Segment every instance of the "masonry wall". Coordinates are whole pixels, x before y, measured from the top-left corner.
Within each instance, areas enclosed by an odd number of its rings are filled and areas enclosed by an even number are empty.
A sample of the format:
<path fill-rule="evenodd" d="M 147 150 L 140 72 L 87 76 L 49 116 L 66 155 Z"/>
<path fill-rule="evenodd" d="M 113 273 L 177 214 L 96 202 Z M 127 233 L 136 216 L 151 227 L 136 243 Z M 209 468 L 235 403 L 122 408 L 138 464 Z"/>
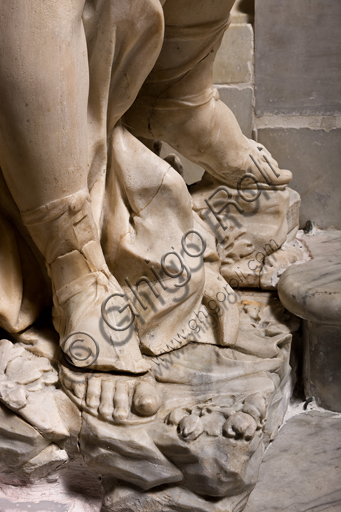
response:
<path fill-rule="evenodd" d="M 335 227 L 341 229 L 341 0 L 237 0 L 232 13 L 232 23 L 225 35 L 214 65 L 214 81 L 219 91 L 221 100 L 225 102 L 235 114 L 245 135 L 253 138 L 264 144 L 278 161 L 281 167 L 290 169 L 294 176 L 291 187 L 300 193 L 302 200 L 300 219 L 301 228 L 309 220 L 322 228 Z M 185 163 L 186 179 L 190 183 L 200 178 L 202 171 L 191 163 Z"/>
<path fill-rule="evenodd" d="M 301 194 L 302 200 L 300 222 L 302 226 L 310 219 L 323 229 L 334 226 L 341 229 L 341 0 L 255 0 L 255 124 L 258 140 L 269 148 L 282 167 L 292 170 L 294 177 L 291 186 Z"/>

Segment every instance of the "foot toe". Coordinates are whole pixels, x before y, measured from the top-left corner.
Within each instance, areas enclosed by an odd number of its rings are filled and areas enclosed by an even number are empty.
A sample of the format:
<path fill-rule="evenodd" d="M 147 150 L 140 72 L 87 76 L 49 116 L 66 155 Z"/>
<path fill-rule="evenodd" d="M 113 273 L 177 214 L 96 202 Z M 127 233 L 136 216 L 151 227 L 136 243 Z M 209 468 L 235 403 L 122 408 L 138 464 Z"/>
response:
<path fill-rule="evenodd" d="M 101 400 L 100 404 L 99 409 L 100 414 L 106 419 L 111 419 L 113 413 L 114 407 L 113 403 L 114 397 L 115 383 L 110 379 L 103 379 L 101 386 Z"/>
<path fill-rule="evenodd" d="M 147 382 L 140 382 L 136 387 L 134 397 L 134 406 L 138 414 L 142 416 L 151 416 L 155 414 L 159 409 L 161 404 L 160 402 L 160 398 L 154 386 Z"/>
<path fill-rule="evenodd" d="M 113 416 L 114 420 L 119 422 L 125 420 L 128 416 L 130 411 L 129 400 L 129 387 L 127 382 L 119 381 L 116 383 L 116 387 L 114 397 L 114 409 Z"/>
<path fill-rule="evenodd" d="M 86 404 L 89 408 L 97 410 L 100 404 L 101 390 L 101 379 L 94 377 L 89 379 L 87 385 Z"/>

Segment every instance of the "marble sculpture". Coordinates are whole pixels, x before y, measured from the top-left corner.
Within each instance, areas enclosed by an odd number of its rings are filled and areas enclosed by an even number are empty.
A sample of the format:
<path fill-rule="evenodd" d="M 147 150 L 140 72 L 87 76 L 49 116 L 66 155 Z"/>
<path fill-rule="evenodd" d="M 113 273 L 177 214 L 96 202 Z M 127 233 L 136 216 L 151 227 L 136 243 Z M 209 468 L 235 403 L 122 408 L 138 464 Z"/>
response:
<path fill-rule="evenodd" d="M 0 343 L 0 473 L 3 480 L 24 483 L 64 469 L 69 461 L 80 456 L 102 479 L 104 492 L 103 511 L 242 511 L 256 482 L 262 454 L 282 422 L 292 387 L 289 362 L 292 333 L 298 328 L 298 320 L 283 309 L 275 291 L 279 277 L 288 265 L 304 258 L 304 246 L 296 237 L 298 196 L 287 188 L 292 173 L 282 169 L 263 146 L 244 137 L 231 110 L 220 99 L 212 83 L 212 63 L 228 23 L 233 0 L 166 0 L 134 0 L 11 0 L 0 5 L 0 199 L 0 324 L 3 339 Z M 164 141 L 206 170 L 203 180 L 188 190 L 175 157 L 159 158 L 157 141 Z"/>

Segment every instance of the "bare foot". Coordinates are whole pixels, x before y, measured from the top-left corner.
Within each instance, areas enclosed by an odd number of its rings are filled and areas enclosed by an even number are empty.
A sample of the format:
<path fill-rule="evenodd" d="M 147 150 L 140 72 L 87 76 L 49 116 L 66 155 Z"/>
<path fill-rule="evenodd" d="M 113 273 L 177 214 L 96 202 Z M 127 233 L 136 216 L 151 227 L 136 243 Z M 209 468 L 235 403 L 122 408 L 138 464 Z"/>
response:
<path fill-rule="evenodd" d="M 66 393 L 78 406 L 82 410 L 98 418 L 114 424 L 127 424 L 142 423 L 146 421 L 150 421 L 160 408 L 160 398 L 157 392 L 154 378 L 149 374 L 142 377 L 131 377 L 107 374 L 103 373 L 87 373 L 75 372 L 64 366 L 61 366 L 60 373 L 60 378 Z"/>

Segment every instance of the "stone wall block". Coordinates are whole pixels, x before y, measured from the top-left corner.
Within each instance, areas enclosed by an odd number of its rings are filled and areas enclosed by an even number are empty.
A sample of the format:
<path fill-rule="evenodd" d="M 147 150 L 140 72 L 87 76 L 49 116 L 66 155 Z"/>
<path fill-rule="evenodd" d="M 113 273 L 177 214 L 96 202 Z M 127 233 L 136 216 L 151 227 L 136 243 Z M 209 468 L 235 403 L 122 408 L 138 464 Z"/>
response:
<path fill-rule="evenodd" d="M 213 82 L 217 84 L 249 83 L 252 79 L 253 73 L 253 29 L 251 24 L 232 24 L 225 33 L 223 38 L 222 43 L 215 60 L 213 70 Z"/>
<path fill-rule="evenodd" d="M 255 35 L 256 115 L 260 116 L 265 114 L 306 115 L 325 115 L 341 113 L 341 4 L 340 0 L 256 0 Z"/>
<path fill-rule="evenodd" d="M 250 85 L 242 88 L 237 86 L 225 86 L 218 86 L 219 95 L 221 100 L 229 107 L 236 117 L 239 124 L 245 136 L 252 138 L 253 120 L 252 110 L 253 96 L 253 89 Z"/>
<path fill-rule="evenodd" d="M 307 321 L 303 321 L 303 328 L 305 348 L 304 367 L 304 387 L 306 397 L 314 397 L 318 405 L 324 408 L 337 412 L 341 412 L 341 371 L 340 367 L 341 359 L 340 343 L 341 327 L 337 326 Z"/>
<path fill-rule="evenodd" d="M 258 130 L 258 140 L 267 147 L 282 168 L 289 169 L 293 172 L 293 179 L 289 186 L 301 194 L 300 225 L 303 228 L 309 219 L 322 229 L 332 228 L 341 229 L 341 175 L 340 171 L 341 151 L 341 129 L 336 129 L 329 131 L 304 128 L 299 129 L 293 128 L 267 128 Z"/>

